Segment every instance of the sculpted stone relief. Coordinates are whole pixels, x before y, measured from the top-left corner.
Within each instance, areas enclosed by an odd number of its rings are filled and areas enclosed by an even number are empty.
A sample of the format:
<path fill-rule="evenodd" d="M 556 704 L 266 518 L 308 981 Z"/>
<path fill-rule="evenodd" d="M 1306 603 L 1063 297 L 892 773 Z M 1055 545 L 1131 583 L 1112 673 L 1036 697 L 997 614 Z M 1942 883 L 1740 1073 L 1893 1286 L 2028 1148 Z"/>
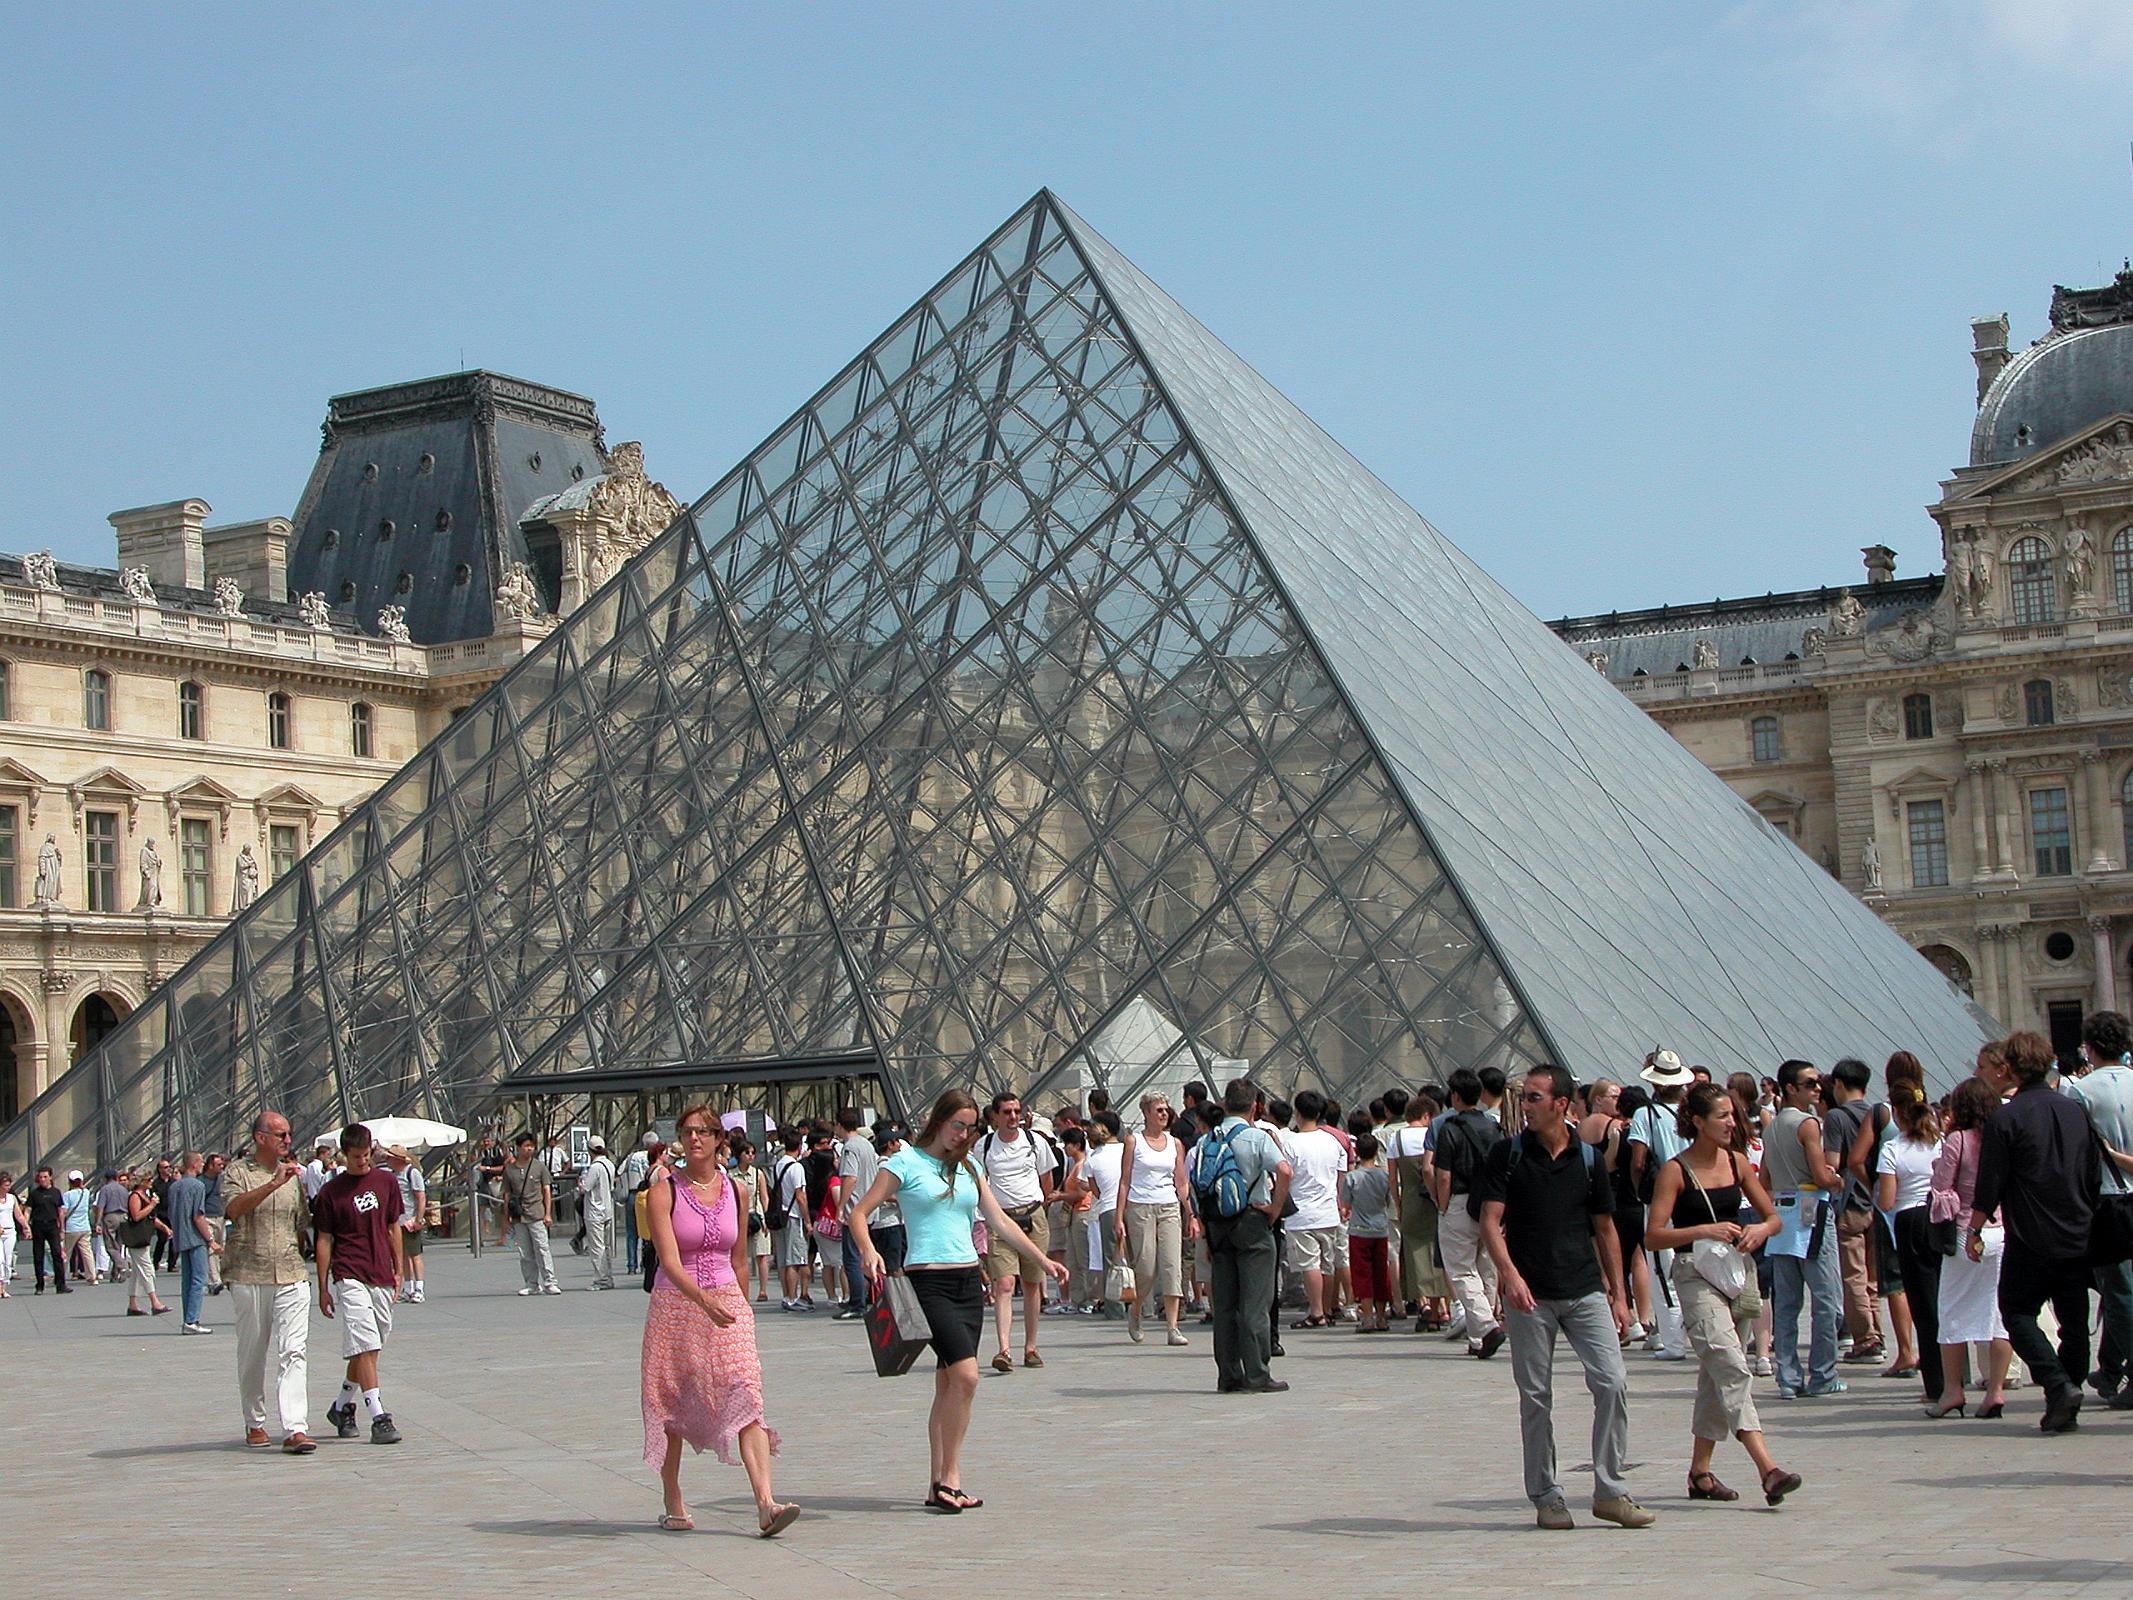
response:
<path fill-rule="evenodd" d="M 154 604 L 156 599 L 154 589 L 145 568 L 136 566 L 123 569 L 120 575 L 120 586 L 123 593 L 137 604 Z"/>
<path fill-rule="evenodd" d="M 2047 466 L 2021 479 L 2016 486 L 2018 492 L 2133 478 L 2133 426 L 2121 424 L 2077 447 Z"/>
<path fill-rule="evenodd" d="M 1715 644 L 1707 638 L 1699 638 L 1693 643 L 1691 660 L 1693 669 L 1699 671 L 1716 670 L 1719 665 L 1719 657 Z"/>
<path fill-rule="evenodd" d="M 1887 699 L 1877 699 L 1871 703 L 1869 711 L 1869 734 L 1872 739 L 1883 741 L 1895 738 L 1900 729 L 1900 719 L 1895 703 Z"/>
<path fill-rule="evenodd" d="M 1866 640 L 1866 653 L 1908 663 L 1924 660 L 1939 652 L 1951 641 L 1928 610 L 1917 608 L 1905 612 L 1895 627 L 1881 629 Z"/>
<path fill-rule="evenodd" d="M 330 627 L 330 611 L 323 591 L 310 591 L 301 596 L 298 603 L 299 613 L 304 623 L 314 629 L 325 629 Z"/>
<path fill-rule="evenodd" d="M 544 615 L 537 586 L 526 563 L 516 562 L 496 589 L 494 599 L 498 613 L 513 620 L 528 621 Z"/>
<path fill-rule="evenodd" d="M 1865 608 L 1848 587 L 1840 590 L 1830 608 L 1828 636 L 1834 638 L 1857 638 L 1864 630 Z"/>
<path fill-rule="evenodd" d="M 243 591 L 233 580 L 225 577 L 217 580 L 213 588 L 213 595 L 217 609 L 223 617 L 237 618 L 243 615 Z"/>
<path fill-rule="evenodd" d="M 405 608 L 399 605 L 387 605 L 380 608 L 376 617 L 376 626 L 379 636 L 392 642 L 409 643 L 411 638 L 406 619 Z"/>
<path fill-rule="evenodd" d="M 29 553 L 24 559 L 26 577 L 31 585 L 41 590 L 55 591 L 60 588 L 56 562 L 48 549 Z"/>

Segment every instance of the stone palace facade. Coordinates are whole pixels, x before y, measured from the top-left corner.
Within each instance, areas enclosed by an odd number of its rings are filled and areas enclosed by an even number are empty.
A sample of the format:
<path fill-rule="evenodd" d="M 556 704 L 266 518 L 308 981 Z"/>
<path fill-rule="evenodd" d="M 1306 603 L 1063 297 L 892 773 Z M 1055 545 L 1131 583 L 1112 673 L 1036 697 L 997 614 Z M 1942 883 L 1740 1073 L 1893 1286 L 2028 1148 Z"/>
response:
<path fill-rule="evenodd" d="M 1968 455 L 1928 510 L 1940 533 L 1941 572 L 1899 580 L 1890 548 L 1867 546 L 1862 585 L 1558 620 L 1555 631 L 1731 785 L 1742 799 L 1867 901 L 1958 985 L 2010 1025 L 2045 1030 L 2068 1053 L 2086 1010 L 2133 1004 L 2133 269 L 2100 289 L 2054 291 L 2047 334 L 2023 352 L 2010 352 L 2005 315 L 1973 324 L 1979 404 Z"/>
<path fill-rule="evenodd" d="M 213 527 L 203 499 L 115 512 L 116 567 L 60 564 L 46 552 L 0 557 L 0 1125 L 107 1032 L 549 630 L 557 618 L 680 509 L 645 473 L 637 445 L 604 446 L 591 401 L 489 373 L 466 373 L 333 399 L 320 460 L 295 516 Z"/>

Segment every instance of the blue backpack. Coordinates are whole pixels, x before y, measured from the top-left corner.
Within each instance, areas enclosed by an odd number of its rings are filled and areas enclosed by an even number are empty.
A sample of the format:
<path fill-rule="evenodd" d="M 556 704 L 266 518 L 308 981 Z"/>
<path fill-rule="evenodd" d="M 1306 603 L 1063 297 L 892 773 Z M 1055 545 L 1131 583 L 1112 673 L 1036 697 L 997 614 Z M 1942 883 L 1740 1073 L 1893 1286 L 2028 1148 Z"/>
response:
<path fill-rule="evenodd" d="M 1246 1181 L 1233 1147 L 1235 1134 L 1233 1130 L 1227 1133 L 1216 1131 L 1202 1138 L 1194 1148 L 1191 1179 L 1200 1213 L 1228 1218 L 1239 1216 L 1247 1209 L 1250 1186 Z"/>

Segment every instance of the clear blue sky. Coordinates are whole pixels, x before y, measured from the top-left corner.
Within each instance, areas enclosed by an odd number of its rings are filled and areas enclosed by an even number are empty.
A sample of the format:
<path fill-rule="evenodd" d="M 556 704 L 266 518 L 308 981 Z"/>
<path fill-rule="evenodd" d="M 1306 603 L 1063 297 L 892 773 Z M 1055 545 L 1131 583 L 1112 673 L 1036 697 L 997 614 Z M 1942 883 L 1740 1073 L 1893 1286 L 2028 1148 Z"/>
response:
<path fill-rule="evenodd" d="M 2103 282 L 2132 245 L 2133 6 L 2111 0 L 1843 0 L 1843 4 L 591 6 L 41 6 L 11 19 L 10 92 L 0 102 L 0 305 L 9 357 L 0 391 L 0 547 L 109 564 L 111 509 L 199 494 L 227 521 L 292 511 L 330 393 L 481 365 L 593 395 L 612 439 L 643 438 L 653 474 L 692 499 L 1031 192 L 1047 183 L 1544 616 L 1849 580 L 1865 543 L 1893 544 L 1907 574 L 1938 562 L 1925 504 L 1965 452 L 1973 399 L 1967 318 L 2008 310 L 2020 345 L 2040 334 L 2051 284 Z"/>

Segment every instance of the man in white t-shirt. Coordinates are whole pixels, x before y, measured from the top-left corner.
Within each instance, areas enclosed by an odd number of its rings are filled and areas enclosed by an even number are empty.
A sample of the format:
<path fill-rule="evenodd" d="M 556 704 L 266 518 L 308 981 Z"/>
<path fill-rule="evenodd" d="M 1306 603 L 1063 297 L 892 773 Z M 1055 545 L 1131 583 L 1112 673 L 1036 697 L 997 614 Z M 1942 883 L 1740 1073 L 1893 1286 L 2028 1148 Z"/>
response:
<path fill-rule="evenodd" d="M 1119 1188 L 1123 1165 L 1122 1120 L 1116 1112 L 1107 1109 L 1093 1114 L 1088 1125 L 1090 1145 L 1084 1168 L 1087 1179 L 1097 1188 L 1090 1252 L 1092 1263 L 1100 1254 L 1104 1275 L 1099 1304 L 1107 1318 L 1122 1319 L 1127 1315 L 1121 1296 L 1117 1239 Z"/>
<path fill-rule="evenodd" d="M 660 1142 L 656 1130 L 646 1130 L 639 1146 L 624 1157 L 618 1172 L 616 1186 L 625 1250 L 625 1271 L 633 1279 L 640 1273 L 640 1238 L 636 1230 L 634 1194 L 643 1183 L 650 1166 L 652 1146 Z"/>
<path fill-rule="evenodd" d="M 810 1222 L 806 1194 L 806 1171 L 803 1156 L 804 1130 L 791 1126 L 780 1133 L 783 1152 L 773 1164 L 774 1206 L 781 1210 L 786 1220 L 773 1244 L 781 1275 L 781 1308 L 787 1312 L 813 1312 L 809 1249 Z"/>
<path fill-rule="evenodd" d="M 1319 1124 L 1325 1112 L 1325 1098 L 1316 1091 L 1307 1089 L 1296 1094 L 1293 1105 L 1296 1128 L 1284 1140 L 1293 1171 L 1290 1195 L 1297 1209 L 1285 1228 L 1291 1271 L 1302 1274 L 1310 1316 L 1294 1325 L 1299 1328 L 1326 1326 L 1334 1320 L 1341 1235 L 1339 1177 L 1350 1165 L 1344 1145 Z"/>
<path fill-rule="evenodd" d="M 313 1160 L 299 1169 L 298 1180 L 308 1203 L 337 1171 L 337 1152 L 332 1141 L 322 1139 L 317 1142 Z"/>
<path fill-rule="evenodd" d="M 1025 1339 L 1023 1365 L 1034 1369 L 1044 1365 L 1037 1347 L 1046 1280 L 1045 1257 L 1051 1240 L 1047 1210 L 1054 1189 L 1058 1150 L 1049 1139 L 1027 1128 L 1020 1095 L 1005 1092 L 994 1095 L 988 1112 L 989 1130 L 979 1141 L 973 1155 L 1001 1207 L 1040 1250 L 1036 1257 L 1022 1257 L 1015 1246 L 1000 1238 L 990 1240 L 988 1257 L 998 1348 L 991 1365 L 1001 1373 L 1011 1372 L 1014 1365 L 1010 1352 L 1014 1303 L 1018 1280 L 1024 1304 Z"/>
<path fill-rule="evenodd" d="M 1643 1196 L 1652 1192 L 1658 1170 L 1687 1146 L 1677 1127 L 1678 1108 L 1695 1076 L 1674 1051 L 1661 1049 L 1654 1051 L 1639 1074 L 1652 1093 L 1654 1099 L 1634 1116 L 1625 1135 L 1625 1149 L 1630 1161 L 1633 1192 Z M 1681 1310 L 1675 1298 L 1671 1278 L 1673 1250 L 1650 1251 L 1650 1264 L 1654 1285 L 1655 1313 L 1649 1348 L 1656 1359 L 1678 1361 L 1687 1359 L 1688 1343 Z"/>

